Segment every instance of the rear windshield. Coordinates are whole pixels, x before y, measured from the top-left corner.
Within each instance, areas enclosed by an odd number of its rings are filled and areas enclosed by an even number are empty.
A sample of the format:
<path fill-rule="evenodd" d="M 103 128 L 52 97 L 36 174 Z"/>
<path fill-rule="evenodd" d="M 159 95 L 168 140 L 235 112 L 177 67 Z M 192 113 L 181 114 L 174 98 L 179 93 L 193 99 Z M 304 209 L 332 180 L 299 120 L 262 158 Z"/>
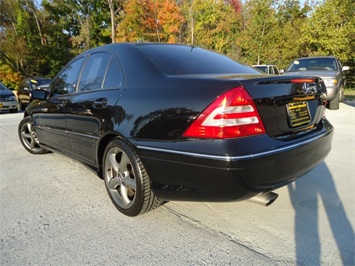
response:
<path fill-rule="evenodd" d="M 169 75 L 178 75 L 201 74 L 219 74 L 223 73 L 228 74 L 233 74 L 237 73 L 258 74 L 259 72 L 252 68 L 246 65 L 244 65 L 233 60 L 228 57 L 215 52 L 210 51 L 199 48 L 198 47 L 170 45 L 158 44 L 160 45 L 138 45 L 137 47 L 153 62 L 165 73 Z"/>

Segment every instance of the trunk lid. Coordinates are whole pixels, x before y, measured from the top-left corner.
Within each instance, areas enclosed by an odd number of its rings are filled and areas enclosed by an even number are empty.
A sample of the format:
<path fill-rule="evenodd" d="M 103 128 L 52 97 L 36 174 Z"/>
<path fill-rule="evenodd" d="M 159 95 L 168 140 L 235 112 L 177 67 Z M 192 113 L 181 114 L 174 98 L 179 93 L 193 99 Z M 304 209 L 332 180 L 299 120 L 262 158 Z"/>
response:
<path fill-rule="evenodd" d="M 254 79 L 245 79 L 239 80 L 244 87 L 254 100 L 255 103 L 264 125 L 267 134 L 274 137 L 284 138 L 296 136 L 300 133 L 315 129 L 319 124 L 324 116 L 326 101 L 326 88 L 322 79 L 310 76 L 274 76 Z"/>

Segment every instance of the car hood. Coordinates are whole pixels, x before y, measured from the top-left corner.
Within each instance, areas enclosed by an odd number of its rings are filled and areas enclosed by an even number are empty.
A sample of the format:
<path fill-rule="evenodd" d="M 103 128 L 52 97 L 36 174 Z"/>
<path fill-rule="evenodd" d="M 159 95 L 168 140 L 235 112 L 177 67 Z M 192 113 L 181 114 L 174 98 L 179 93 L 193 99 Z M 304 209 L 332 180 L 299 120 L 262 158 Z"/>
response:
<path fill-rule="evenodd" d="M 338 72 L 337 71 L 321 70 L 314 70 L 310 71 L 296 71 L 284 72 L 284 75 L 293 75 L 310 76 L 327 77 L 332 77 L 337 76 Z"/>
<path fill-rule="evenodd" d="M 14 93 L 12 91 L 8 90 L 0 90 L 0 96 L 4 97 L 13 96 L 14 96 Z"/>

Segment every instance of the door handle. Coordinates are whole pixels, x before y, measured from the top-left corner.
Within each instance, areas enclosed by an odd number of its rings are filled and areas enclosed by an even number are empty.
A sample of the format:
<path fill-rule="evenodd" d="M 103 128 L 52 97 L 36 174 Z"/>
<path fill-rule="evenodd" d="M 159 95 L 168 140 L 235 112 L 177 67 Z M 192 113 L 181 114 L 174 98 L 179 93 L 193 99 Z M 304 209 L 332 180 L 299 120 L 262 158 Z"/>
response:
<path fill-rule="evenodd" d="M 107 98 L 101 98 L 94 100 L 93 105 L 94 108 L 103 108 L 107 106 L 108 100 Z"/>

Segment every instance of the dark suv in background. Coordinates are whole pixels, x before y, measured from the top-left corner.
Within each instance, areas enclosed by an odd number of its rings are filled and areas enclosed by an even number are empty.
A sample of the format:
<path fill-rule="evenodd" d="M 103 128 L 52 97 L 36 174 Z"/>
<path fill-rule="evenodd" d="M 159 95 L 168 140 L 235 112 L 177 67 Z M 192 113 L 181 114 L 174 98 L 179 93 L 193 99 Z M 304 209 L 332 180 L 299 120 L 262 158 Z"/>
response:
<path fill-rule="evenodd" d="M 339 102 L 341 102 L 343 98 L 344 89 L 346 82 L 344 70 L 345 71 L 351 70 L 349 66 L 343 66 L 338 59 L 332 56 L 320 56 L 318 57 L 307 57 L 296 59 L 292 62 L 284 72 L 284 74 L 298 75 L 317 76 L 323 79 L 325 83 L 327 90 L 327 97 L 328 103 L 327 107 L 332 110 L 336 110 L 339 109 Z M 281 69 L 281 73 L 283 72 Z"/>
<path fill-rule="evenodd" d="M 21 110 L 24 110 L 28 104 L 32 101 L 31 92 L 36 89 L 43 89 L 48 88 L 49 84 L 53 80 L 49 78 L 38 77 L 34 78 L 26 78 L 21 81 L 18 88 L 17 93 L 18 98 L 19 106 Z"/>

